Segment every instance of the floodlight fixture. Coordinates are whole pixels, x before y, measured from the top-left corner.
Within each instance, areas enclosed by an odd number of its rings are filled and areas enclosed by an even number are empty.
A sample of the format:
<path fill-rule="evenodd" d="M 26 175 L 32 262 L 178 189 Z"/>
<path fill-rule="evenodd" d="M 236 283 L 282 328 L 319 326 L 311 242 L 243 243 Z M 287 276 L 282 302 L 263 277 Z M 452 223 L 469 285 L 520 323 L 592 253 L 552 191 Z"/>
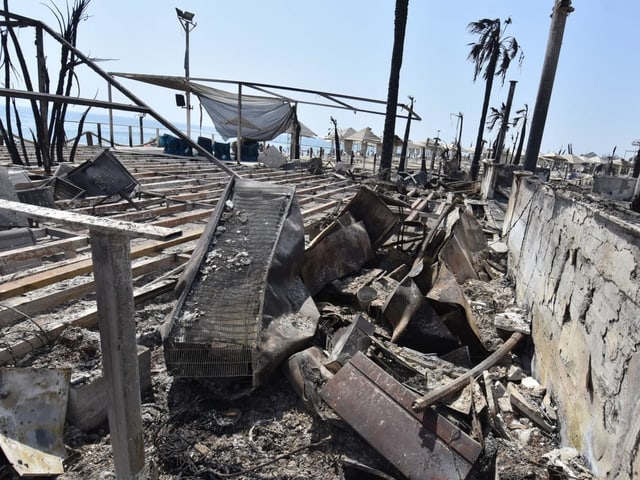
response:
<path fill-rule="evenodd" d="M 183 11 L 177 8 L 176 7 L 176 12 L 179 19 L 192 23 L 195 15 L 194 13 L 186 11 Z"/>

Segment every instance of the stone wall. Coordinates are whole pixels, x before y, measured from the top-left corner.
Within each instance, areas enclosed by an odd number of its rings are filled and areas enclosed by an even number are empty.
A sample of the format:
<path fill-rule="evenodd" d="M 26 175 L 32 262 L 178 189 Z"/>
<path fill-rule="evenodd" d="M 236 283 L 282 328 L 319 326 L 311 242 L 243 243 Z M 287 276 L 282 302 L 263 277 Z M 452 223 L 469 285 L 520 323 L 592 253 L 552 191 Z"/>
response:
<path fill-rule="evenodd" d="M 593 186 L 592 191 L 608 197 L 614 200 L 623 201 L 631 201 L 632 198 L 637 188 L 638 179 L 630 177 L 610 176 L 595 176 L 593 179 Z"/>
<path fill-rule="evenodd" d="M 515 282 L 518 302 L 530 310 L 532 321 L 532 335 L 535 346 L 534 374 L 552 393 L 558 405 L 563 443 L 577 448 L 589 461 L 598 478 L 640 478 L 640 400 L 640 281 L 640 237 L 639 216 L 618 212 L 614 214 L 595 203 L 586 203 L 580 195 L 552 187 L 524 174 L 516 174 L 503 231 L 509 246 L 509 271 Z"/>

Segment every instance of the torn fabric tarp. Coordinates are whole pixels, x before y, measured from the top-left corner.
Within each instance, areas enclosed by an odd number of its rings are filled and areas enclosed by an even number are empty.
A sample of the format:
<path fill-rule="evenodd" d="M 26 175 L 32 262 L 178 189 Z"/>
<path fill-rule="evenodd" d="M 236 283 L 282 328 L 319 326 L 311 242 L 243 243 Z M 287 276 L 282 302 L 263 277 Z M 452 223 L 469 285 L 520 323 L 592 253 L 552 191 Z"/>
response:
<path fill-rule="evenodd" d="M 238 126 L 240 122 L 240 135 L 244 138 L 259 141 L 271 140 L 287 130 L 292 125 L 295 115 L 294 110 L 289 102 L 281 98 L 246 95 L 241 95 L 241 102 L 239 107 L 238 94 L 228 92 L 200 84 L 181 77 L 158 75 L 134 74 L 117 74 L 120 76 L 168 88 L 184 91 L 188 90 L 197 95 L 201 103 L 211 118 L 219 134 L 226 140 L 238 137 Z"/>
<path fill-rule="evenodd" d="M 272 99 L 264 97 L 242 95 L 241 102 L 241 137 L 259 141 L 266 141 L 274 138 L 288 129 L 294 119 L 294 112 L 290 104 L 278 99 Z M 209 92 L 206 96 L 195 89 L 201 103 L 213 121 L 216 129 L 225 140 L 238 135 L 238 96 L 221 90 L 216 91 L 215 95 Z"/>

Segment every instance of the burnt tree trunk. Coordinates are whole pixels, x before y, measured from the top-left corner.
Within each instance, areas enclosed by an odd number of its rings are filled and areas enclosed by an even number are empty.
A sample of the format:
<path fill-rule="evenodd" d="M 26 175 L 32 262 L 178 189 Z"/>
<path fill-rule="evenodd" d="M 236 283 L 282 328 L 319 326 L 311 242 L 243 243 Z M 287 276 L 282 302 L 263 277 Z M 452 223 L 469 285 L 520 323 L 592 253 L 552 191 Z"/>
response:
<path fill-rule="evenodd" d="M 487 66 L 486 75 L 486 79 L 483 103 L 476 141 L 475 148 L 470 170 L 471 179 L 475 181 L 478 177 L 480 160 L 482 154 L 483 144 L 483 136 L 490 100 L 493 83 L 495 75 L 495 71 L 499 53 L 499 49 L 495 49 Z"/>
<path fill-rule="evenodd" d="M 567 17 L 574 10 L 571 4 L 571 0 L 555 0 L 546 52 L 533 113 L 531 127 L 527 145 L 524 163 L 524 170 L 535 171 L 548 111 L 564 33 Z"/>
<path fill-rule="evenodd" d="M 394 30 L 394 40 L 389 81 L 381 157 L 380 166 L 380 173 L 382 177 L 389 176 L 391 170 L 394 145 L 395 126 L 400 73 L 402 62 L 409 0 L 396 0 Z"/>

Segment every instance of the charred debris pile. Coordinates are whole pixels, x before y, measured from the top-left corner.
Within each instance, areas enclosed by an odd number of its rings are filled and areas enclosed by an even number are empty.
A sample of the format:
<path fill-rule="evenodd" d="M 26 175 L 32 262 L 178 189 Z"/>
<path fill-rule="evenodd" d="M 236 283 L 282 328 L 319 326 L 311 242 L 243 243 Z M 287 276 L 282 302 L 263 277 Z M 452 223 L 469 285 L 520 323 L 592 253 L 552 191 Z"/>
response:
<path fill-rule="evenodd" d="M 466 182 L 454 182 L 449 189 L 425 191 L 416 186 L 402 195 L 379 183 L 364 184 L 341 211 L 318 228 L 305 231 L 293 189 L 237 179 L 229 185 L 178 284 L 180 297 L 163 327 L 164 355 L 170 375 L 199 380 L 219 397 L 234 402 L 284 374 L 313 417 L 355 432 L 387 462 L 390 472 L 368 467 L 370 478 L 486 478 L 488 474 L 515 479 L 536 471 L 541 475 L 588 475 L 574 451 L 555 450 L 558 428 L 552 397 L 530 375 L 532 348 L 528 341 L 529 319 L 515 304 L 507 281 L 505 247 L 499 240 L 499 208 L 471 198 Z"/>
<path fill-rule="evenodd" d="M 516 306 L 507 276 L 506 247 L 500 240 L 502 209 L 496 201 L 479 201 L 473 184 L 463 181 L 421 183 L 411 176 L 394 183 L 352 177 L 357 191 L 339 211 L 310 221 L 302 214 L 294 186 L 234 178 L 228 183 L 179 278 L 158 334 L 139 335 L 142 389 L 167 396 L 164 415 L 143 406 L 147 455 L 158 477 L 177 475 L 188 478 L 314 478 L 323 470 L 329 478 L 591 478 L 575 450 L 558 448 L 560 426 L 551 396 L 531 375 L 530 318 Z M 90 394 L 91 411 L 67 417 L 77 432 L 94 430 L 105 423 L 104 407 Z M 59 341 L 83 344 L 79 352 L 91 347 L 93 361 L 100 356 L 95 337 L 78 334 L 92 343 L 73 338 L 75 330 L 69 327 Z M 128 171 L 125 176 L 114 192 L 131 204 Z M 88 471 L 77 448 L 70 461 L 76 471 Z M 269 420 L 252 420 L 261 408 L 268 412 Z M 64 440 L 78 446 L 81 437 L 67 433 Z M 300 408 L 303 403 L 306 421 L 290 412 Z M 292 402 L 280 386 L 292 393 Z"/>

